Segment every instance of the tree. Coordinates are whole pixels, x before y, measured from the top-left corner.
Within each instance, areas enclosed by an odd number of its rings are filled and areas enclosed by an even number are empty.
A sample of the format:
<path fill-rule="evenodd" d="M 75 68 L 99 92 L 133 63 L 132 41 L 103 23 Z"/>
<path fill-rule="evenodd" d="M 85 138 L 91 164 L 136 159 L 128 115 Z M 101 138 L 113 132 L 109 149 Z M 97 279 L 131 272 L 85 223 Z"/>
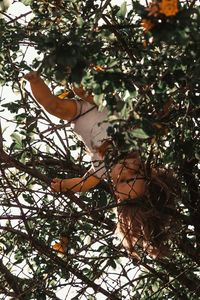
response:
<path fill-rule="evenodd" d="M 198 178 L 199 140 L 198 142 L 200 84 L 199 80 L 200 10 L 198 1 L 186 1 L 166 0 L 142 3 L 133 0 L 129 5 L 124 1 L 119 7 L 108 0 L 98 2 L 94 1 L 61 0 L 43 1 L 22 0 L 25 5 L 30 5 L 30 10 L 34 15 L 30 21 L 25 20 L 29 13 L 14 17 L 4 10 L 0 22 L 1 42 L 0 65 L 0 76 L 2 91 L 0 114 L 2 125 L 0 132 L 0 172 L 1 214 L 0 228 L 1 232 L 0 291 L 3 299 L 161 299 L 197 299 L 200 294 L 199 263 L 200 223 L 200 204 L 198 196 Z M 38 69 L 56 92 L 60 92 L 69 88 L 69 81 L 81 83 L 95 94 L 95 101 L 101 108 L 106 104 L 111 111 L 117 110 L 120 116 L 110 134 L 123 152 L 138 147 L 141 151 L 143 160 L 154 165 L 165 165 L 173 169 L 180 183 L 181 195 L 178 200 L 176 215 L 180 225 L 171 240 L 172 256 L 168 258 L 153 260 L 138 249 L 142 257 L 139 263 L 129 257 L 113 234 L 115 227 L 115 216 L 112 209 L 116 204 L 106 182 L 89 192 L 78 196 L 70 192 L 63 194 L 52 194 L 49 185 L 51 178 L 79 175 L 89 168 L 84 147 L 75 137 L 65 122 L 53 119 L 37 104 L 22 81 L 23 73 L 31 69 Z M 27 63 L 26 52 L 34 48 L 37 54 L 31 64 Z M 10 97 L 2 93 L 10 86 L 16 95 L 16 101 L 10 101 Z M 115 91 L 121 96 L 118 100 L 112 96 Z M 11 131 L 11 142 L 8 136 Z"/>

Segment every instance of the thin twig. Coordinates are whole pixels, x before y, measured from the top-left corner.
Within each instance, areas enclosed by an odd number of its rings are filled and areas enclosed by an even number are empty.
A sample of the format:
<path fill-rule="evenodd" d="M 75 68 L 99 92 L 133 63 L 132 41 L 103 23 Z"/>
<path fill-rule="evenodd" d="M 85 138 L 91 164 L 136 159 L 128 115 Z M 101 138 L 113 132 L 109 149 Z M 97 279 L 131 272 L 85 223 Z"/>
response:
<path fill-rule="evenodd" d="M 10 18 L 11 19 L 8 23 L 7 21 L 7 25 L 8 25 L 15 22 L 20 19 L 27 16 L 28 15 L 32 13 L 32 11 L 28 11 L 30 12 L 27 12 L 23 14 L 22 14 L 19 16 L 13 19 L 6 14 L 6 16 Z"/>

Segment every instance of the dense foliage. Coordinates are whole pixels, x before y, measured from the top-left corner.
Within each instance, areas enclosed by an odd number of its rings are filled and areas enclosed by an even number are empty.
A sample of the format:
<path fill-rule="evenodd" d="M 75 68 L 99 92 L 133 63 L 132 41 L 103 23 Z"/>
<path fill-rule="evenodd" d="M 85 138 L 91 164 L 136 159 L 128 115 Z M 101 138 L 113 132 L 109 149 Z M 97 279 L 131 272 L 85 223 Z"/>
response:
<path fill-rule="evenodd" d="M 154 2 L 133 0 L 114 5 L 111 0 L 97 1 L 63 0 L 41 1 L 21 0 L 31 10 L 15 17 L 1 4 L 2 13 L 0 21 L 0 80 L 2 88 L 0 104 L 1 129 L 0 136 L 0 192 L 1 196 L 0 237 L 0 289 L 1 299 L 146 299 L 197 299 L 200 295 L 199 263 L 200 227 L 200 204 L 198 196 L 199 124 L 200 74 L 200 9 L 198 1 L 159 0 Z M 54 92 L 68 91 L 70 82 L 81 83 L 95 94 L 95 101 L 101 108 L 106 105 L 110 111 L 117 110 L 120 118 L 112 118 L 114 125 L 109 132 L 121 150 L 140 149 L 143 160 L 153 166 L 166 166 L 173 170 L 180 184 L 181 195 L 177 205 L 177 215 L 180 225 L 171 242 L 172 255 L 168 258 L 154 260 L 140 251 L 142 261 L 138 262 L 129 257 L 113 234 L 115 229 L 114 200 L 106 183 L 85 194 L 77 195 L 71 193 L 53 194 L 48 186 L 53 177 L 71 177 L 83 174 L 89 165 L 84 147 L 72 133 L 68 124 L 50 116 L 35 102 L 23 80 L 23 74 L 32 69 L 39 70 Z M 55 245 L 62 246 L 60 255 Z M 119 94 L 118 100 L 112 96 L 114 92 Z M 55 244 L 56 239 L 63 245 Z"/>

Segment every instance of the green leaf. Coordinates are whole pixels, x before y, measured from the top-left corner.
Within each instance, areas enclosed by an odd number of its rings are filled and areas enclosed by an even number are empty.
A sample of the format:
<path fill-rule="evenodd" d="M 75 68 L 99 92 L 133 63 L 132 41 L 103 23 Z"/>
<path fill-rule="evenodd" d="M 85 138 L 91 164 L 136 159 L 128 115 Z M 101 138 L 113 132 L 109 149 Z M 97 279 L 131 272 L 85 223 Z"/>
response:
<path fill-rule="evenodd" d="M 109 265 L 114 269 L 116 269 L 117 266 L 115 260 L 114 259 L 110 259 L 109 261 Z"/>
<path fill-rule="evenodd" d="M 130 133 L 132 137 L 135 137 L 141 139 L 146 139 L 150 137 L 144 132 L 146 131 L 142 130 L 144 129 L 139 128 L 135 129 Z"/>
<path fill-rule="evenodd" d="M 25 259 L 21 256 L 22 257 L 16 258 L 16 259 L 13 263 L 13 265 L 21 264 L 24 260 Z"/>
<path fill-rule="evenodd" d="M 20 0 L 20 3 L 21 1 L 24 5 L 29 6 L 31 4 L 32 0 Z"/>
<path fill-rule="evenodd" d="M 84 22 L 83 18 L 80 16 L 78 16 L 77 19 L 77 23 L 80 28 L 83 26 Z"/>
<path fill-rule="evenodd" d="M 23 194 L 23 196 L 24 200 L 30 204 L 34 204 L 35 202 L 31 196 L 27 194 Z"/>
<path fill-rule="evenodd" d="M 127 10 L 127 2 L 126 1 L 122 3 L 120 7 L 120 9 L 117 13 L 116 15 L 120 18 L 123 18 L 124 20 Z"/>
<path fill-rule="evenodd" d="M 16 115 L 16 119 L 19 123 L 23 121 L 27 116 L 27 114 L 26 113 L 22 113 L 18 115 Z"/>
<path fill-rule="evenodd" d="M 21 149 L 22 145 L 22 139 L 20 135 L 17 133 L 15 132 L 11 134 L 11 137 L 17 147 L 17 149 Z"/>
<path fill-rule="evenodd" d="M 17 113 L 20 107 L 19 103 L 17 102 L 12 102 L 4 104 L 3 104 L 0 106 L 5 107 L 12 113 Z"/>
<path fill-rule="evenodd" d="M 94 102 L 98 105 L 96 106 L 101 106 L 104 98 L 104 94 L 100 94 L 98 95 L 94 95 Z"/>

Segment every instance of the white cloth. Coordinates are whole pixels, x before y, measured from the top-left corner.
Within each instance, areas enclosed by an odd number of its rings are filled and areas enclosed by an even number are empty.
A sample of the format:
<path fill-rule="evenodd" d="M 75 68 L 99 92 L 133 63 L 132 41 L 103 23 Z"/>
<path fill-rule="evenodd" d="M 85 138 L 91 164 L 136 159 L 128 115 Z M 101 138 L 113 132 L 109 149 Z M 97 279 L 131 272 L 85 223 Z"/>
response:
<path fill-rule="evenodd" d="M 99 153 L 98 154 L 97 148 L 101 146 L 104 141 L 108 139 L 107 129 L 111 125 L 107 122 L 108 110 L 105 108 L 101 113 L 96 106 L 89 103 L 85 101 L 77 101 L 77 117 L 72 121 L 74 125 L 73 128 L 74 131 L 85 144 L 90 155 L 91 155 L 92 167 L 89 172 L 94 174 L 97 178 L 106 178 L 106 171 L 103 159 Z"/>

